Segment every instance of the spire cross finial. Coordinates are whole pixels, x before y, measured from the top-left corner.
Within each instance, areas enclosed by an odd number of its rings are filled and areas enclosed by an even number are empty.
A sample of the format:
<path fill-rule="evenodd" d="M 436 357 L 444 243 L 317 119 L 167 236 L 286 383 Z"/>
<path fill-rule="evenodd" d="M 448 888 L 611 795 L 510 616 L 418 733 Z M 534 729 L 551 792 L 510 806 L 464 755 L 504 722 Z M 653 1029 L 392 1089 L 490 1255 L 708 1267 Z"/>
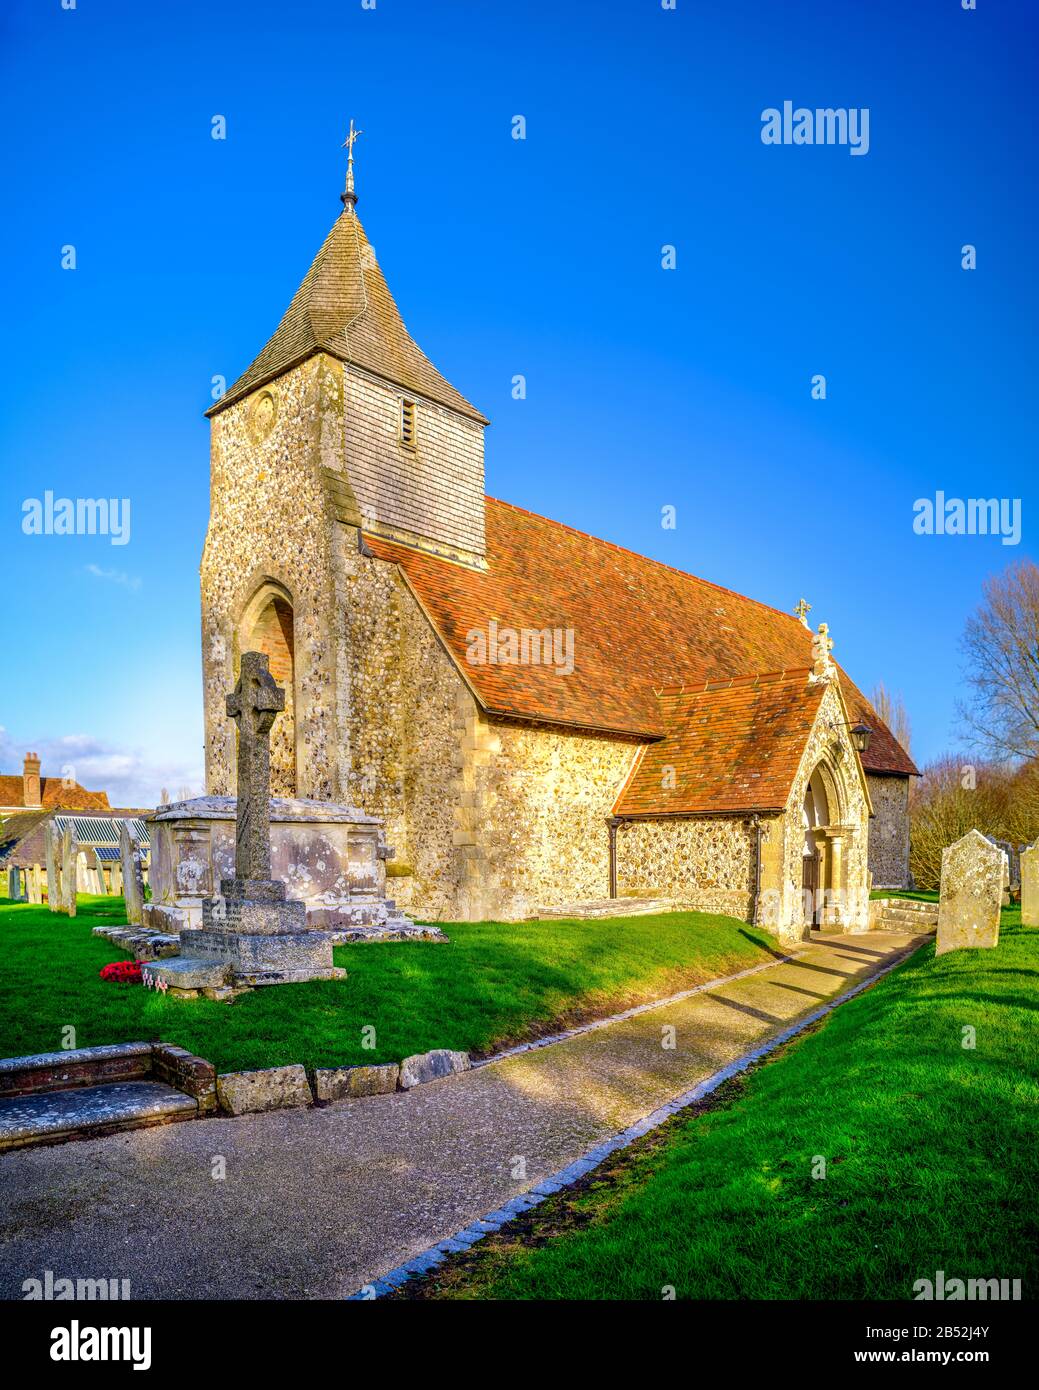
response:
<path fill-rule="evenodd" d="M 355 130 L 353 119 L 351 117 L 349 132 L 341 147 L 348 149 L 348 161 L 345 192 L 340 196 L 344 204 L 352 206 L 357 202 L 354 186 L 353 162 L 354 158 L 353 148 L 357 138 L 365 132 L 361 130 Z"/>
<path fill-rule="evenodd" d="M 796 605 L 793 611 L 799 618 L 802 624 L 807 627 L 807 615 L 811 610 L 811 605 L 802 597 Z"/>

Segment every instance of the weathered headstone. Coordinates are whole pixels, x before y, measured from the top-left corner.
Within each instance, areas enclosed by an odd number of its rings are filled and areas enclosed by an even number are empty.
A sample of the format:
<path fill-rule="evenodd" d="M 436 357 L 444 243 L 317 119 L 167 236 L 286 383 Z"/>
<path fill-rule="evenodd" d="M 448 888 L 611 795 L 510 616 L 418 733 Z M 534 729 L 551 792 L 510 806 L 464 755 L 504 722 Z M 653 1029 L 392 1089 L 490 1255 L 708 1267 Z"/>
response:
<path fill-rule="evenodd" d="M 61 872 L 63 909 L 68 916 L 75 917 L 77 909 L 77 869 L 78 845 L 74 838 L 71 824 L 68 824 L 61 838 Z"/>
<path fill-rule="evenodd" d="M 36 905 L 42 904 L 43 898 L 41 865 L 37 863 L 31 866 L 28 877 L 28 885 L 29 901 Z"/>
<path fill-rule="evenodd" d="M 82 862 L 80 866 L 82 878 L 84 882 L 85 891 L 95 896 L 103 894 L 104 890 L 103 879 L 96 863 Z"/>
<path fill-rule="evenodd" d="M 326 933 L 307 930 L 305 902 L 287 898 L 285 882 L 271 879 L 270 822 L 270 733 L 276 714 L 284 708 L 285 695 L 269 673 L 267 654 L 246 651 L 241 658 L 240 677 L 234 691 L 226 697 L 227 715 L 238 723 L 235 877 L 220 881 L 220 896 L 202 899 L 202 929 L 181 933 L 184 956 L 149 963 L 148 974 L 152 981 L 176 989 L 222 989 L 228 985 L 272 984 L 339 978 L 346 972 L 333 966 L 331 941 Z"/>
<path fill-rule="evenodd" d="M 961 948 L 995 947 L 998 943 L 1001 905 L 1008 872 L 1006 854 L 975 828 L 943 851 L 936 947 L 936 956 Z"/>
<path fill-rule="evenodd" d="M 19 866 L 11 866 L 8 871 L 8 899 L 13 902 L 27 901 L 27 895 L 23 887 L 23 873 Z"/>
<path fill-rule="evenodd" d="M 44 835 L 48 906 L 51 913 L 59 913 L 63 911 L 60 875 L 60 837 L 56 826 L 52 820 L 44 826 Z"/>
<path fill-rule="evenodd" d="M 131 925 L 142 925 L 143 919 L 144 897 L 140 850 L 136 840 L 131 836 L 126 821 L 122 820 L 119 825 L 120 855 L 124 898 L 127 922 Z"/>
<path fill-rule="evenodd" d="M 1020 858 L 1021 892 L 1021 912 L 1023 925 L 1035 927 L 1039 926 L 1039 838 L 1033 845 L 1022 852 Z"/>

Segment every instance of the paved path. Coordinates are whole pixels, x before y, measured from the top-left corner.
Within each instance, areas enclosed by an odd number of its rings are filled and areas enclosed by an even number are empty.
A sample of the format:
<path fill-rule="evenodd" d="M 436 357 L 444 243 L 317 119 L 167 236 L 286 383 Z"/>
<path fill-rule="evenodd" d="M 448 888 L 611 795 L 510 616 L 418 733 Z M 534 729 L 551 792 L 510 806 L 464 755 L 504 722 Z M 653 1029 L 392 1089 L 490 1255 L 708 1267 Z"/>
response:
<path fill-rule="evenodd" d="M 416 1090 L 309 1110 L 194 1122 L 0 1156 L 0 1299 L 22 1297 L 22 1281 L 30 1277 L 130 1279 L 133 1298 L 339 1298 L 517 1195 L 921 942 L 920 936 L 888 932 L 823 939 L 800 949 L 795 960 L 596 1030 Z M 676 1028 L 676 1049 L 661 1046 L 663 1024 Z M 527 1163 L 524 1181 L 511 1177 L 517 1155 Z M 212 1177 L 217 1157 L 225 1159 L 226 1177 Z"/>

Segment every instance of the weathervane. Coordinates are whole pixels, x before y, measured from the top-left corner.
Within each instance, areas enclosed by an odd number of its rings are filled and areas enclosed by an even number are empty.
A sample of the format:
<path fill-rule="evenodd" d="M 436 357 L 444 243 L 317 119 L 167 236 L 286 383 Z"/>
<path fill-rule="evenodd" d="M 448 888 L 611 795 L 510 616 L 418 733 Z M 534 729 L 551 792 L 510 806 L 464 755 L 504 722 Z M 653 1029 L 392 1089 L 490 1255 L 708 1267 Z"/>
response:
<path fill-rule="evenodd" d="M 354 157 L 353 148 L 356 141 L 364 132 L 360 130 L 355 130 L 353 120 L 351 118 L 349 132 L 341 147 L 348 149 L 348 162 L 345 192 L 340 196 L 344 205 L 354 206 L 357 200 L 354 187 L 354 180 L 353 163 Z"/>

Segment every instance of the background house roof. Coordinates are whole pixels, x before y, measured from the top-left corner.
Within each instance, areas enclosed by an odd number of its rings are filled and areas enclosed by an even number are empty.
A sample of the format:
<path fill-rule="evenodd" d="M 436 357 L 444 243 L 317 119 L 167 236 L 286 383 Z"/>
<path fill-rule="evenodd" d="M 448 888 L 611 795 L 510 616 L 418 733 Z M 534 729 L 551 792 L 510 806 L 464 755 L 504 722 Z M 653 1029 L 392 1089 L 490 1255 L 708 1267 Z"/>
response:
<path fill-rule="evenodd" d="M 410 336 L 356 213 L 345 208 L 326 238 L 271 339 L 249 367 L 207 414 L 212 416 L 297 363 L 323 351 L 484 424 L 488 422 L 436 369 Z"/>
<path fill-rule="evenodd" d="M 61 778 L 41 777 L 41 801 L 43 809 L 52 809 L 59 807 L 76 810 L 109 809 L 109 800 L 106 792 L 91 792 L 76 783 L 66 787 Z M 24 783 L 22 774 L 12 775 L 0 775 L 0 807 L 24 807 Z"/>
<path fill-rule="evenodd" d="M 491 713 L 649 739 L 666 736 L 669 716 L 654 691 L 664 687 L 692 688 L 762 673 L 805 669 L 813 663 L 812 633 L 794 617 L 684 572 L 498 500 L 486 498 L 487 570 L 474 570 L 366 533 L 365 541 L 375 555 L 397 563 L 484 707 Z M 466 659 L 470 631 L 487 631 L 492 619 L 500 629 L 572 629 L 574 662 L 572 674 L 560 675 L 552 665 L 475 663 Z M 867 771 L 909 776 L 918 770 L 864 696 L 842 671 L 842 688 L 852 720 L 864 719 L 875 732 L 862 760 Z"/>
<path fill-rule="evenodd" d="M 45 808 L 13 813 L 0 824 L 0 869 L 15 866 L 26 867 L 45 862 L 46 853 L 44 829 L 52 819 L 61 833 L 69 824 L 80 848 L 95 848 L 99 845 L 119 846 L 119 822 L 126 820 L 131 836 L 136 839 L 146 853 L 150 850 L 150 833 L 143 817 L 151 813 L 138 809 L 125 808 L 111 810 L 105 815 L 83 815 L 65 814 L 59 810 Z"/>

